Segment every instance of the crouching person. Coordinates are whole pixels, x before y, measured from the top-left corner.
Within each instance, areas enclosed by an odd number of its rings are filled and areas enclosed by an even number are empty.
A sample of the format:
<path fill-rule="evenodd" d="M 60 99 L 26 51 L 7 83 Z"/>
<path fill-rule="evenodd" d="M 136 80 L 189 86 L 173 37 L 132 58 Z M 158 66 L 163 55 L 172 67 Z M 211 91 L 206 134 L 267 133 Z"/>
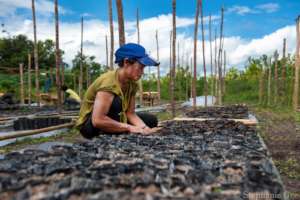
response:
<path fill-rule="evenodd" d="M 140 45 L 132 43 L 128 43 L 120 47 L 115 53 L 115 63 L 117 63 L 119 67 L 118 69 L 104 73 L 91 84 L 85 94 L 82 102 L 79 116 L 76 125 L 84 137 L 90 139 L 103 133 L 122 133 L 126 132 L 131 133 L 150 134 L 154 132 L 158 122 L 157 118 L 153 115 L 146 113 L 135 113 L 135 95 L 138 89 L 138 84 L 136 83 L 141 77 L 143 75 L 145 66 L 156 66 L 160 64 L 147 55 L 144 48 Z"/>

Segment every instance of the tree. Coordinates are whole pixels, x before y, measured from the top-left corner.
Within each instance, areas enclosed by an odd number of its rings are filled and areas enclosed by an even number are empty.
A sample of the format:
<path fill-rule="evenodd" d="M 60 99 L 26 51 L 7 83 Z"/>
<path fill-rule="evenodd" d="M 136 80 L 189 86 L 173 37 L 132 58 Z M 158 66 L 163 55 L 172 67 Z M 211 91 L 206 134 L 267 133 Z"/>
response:
<path fill-rule="evenodd" d="M 31 52 L 33 49 L 33 42 L 29 40 L 28 39 L 25 35 L 18 35 L 11 38 L 0 38 L 0 67 L 3 68 L 17 68 L 18 70 L 19 63 L 26 63 L 27 59 L 28 52 Z"/>

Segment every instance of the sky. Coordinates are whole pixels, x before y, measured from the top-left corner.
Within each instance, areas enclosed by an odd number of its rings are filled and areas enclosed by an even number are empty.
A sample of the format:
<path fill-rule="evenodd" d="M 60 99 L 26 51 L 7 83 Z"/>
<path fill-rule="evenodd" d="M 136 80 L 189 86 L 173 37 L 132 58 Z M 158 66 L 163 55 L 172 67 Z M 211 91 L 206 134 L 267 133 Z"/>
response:
<path fill-rule="evenodd" d="M 215 33 L 219 36 L 220 24 L 220 10 L 223 5 L 225 9 L 224 18 L 224 48 L 226 52 L 226 68 L 235 67 L 243 70 L 249 57 L 257 58 L 264 54 L 272 55 L 276 49 L 282 57 L 282 39 L 287 38 L 287 52 L 293 55 L 296 47 L 296 19 L 300 12 L 300 0 L 253 0 L 249 1 L 235 0 L 203 0 L 205 51 L 207 66 L 210 70 L 210 47 L 208 19 L 211 14 L 212 21 L 212 38 L 213 48 Z M 60 46 L 65 52 L 63 60 L 72 66 L 72 60 L 80 49 L 80 17 L 84 16 L 83 54 L 96 57 L 96 61 L 102 64 L 106 64 L 105 36 L 109 37 L 108 0 L 58 0 L 59 6 L 60 30 Z M 169 70 L 170 32 L 172 28 L 172 0 L 122 0 L 124 13 L 126 42 L 137 42 L 136 19 L 136 10 L 139 9 L 140 23 L 141 43 L 152 57 L 157 58 L 155 34 L 158 30 L 159 50 L 159 58 L 163 75 Z M 31 0 L 0 0 L 0 22 L 6 32 L 1 31 L 0 37 L 12 37 L 19 34 L 23 34 L 33 39 Z M 189 64 L 193 54 L 194 27 L 196 6 L 196 0 L 177 0 L 176 10 L 177 36 L 177 41 L 180 47 L 179 56 L 181 64 Z M 37 17 L 37 40 L 55 39 L 54 8 L 53 0 L 35 0 Z M 201 42 L 202 38 L 201 28 L 199 20 L 197 58 L 198 74 L 202 74 L 203 69 L 202 65 L 203 61 L 202 56 L 203 51 Z M 113 0 L 113 10 L 115 41 L 115 49 L 119 46 L 118 41 L 117 13 L 115 0 Z"/>

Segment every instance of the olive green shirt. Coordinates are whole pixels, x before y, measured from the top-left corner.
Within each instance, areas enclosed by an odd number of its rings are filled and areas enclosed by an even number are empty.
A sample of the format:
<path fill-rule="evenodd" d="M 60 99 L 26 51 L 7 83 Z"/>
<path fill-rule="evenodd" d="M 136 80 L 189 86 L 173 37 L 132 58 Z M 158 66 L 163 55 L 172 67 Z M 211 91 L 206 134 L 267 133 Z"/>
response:
<path fill-rule="evenodd" d="M 102 91 L 110 92 L 120 97 L 122 101 L 122 111 L 120 114 L 120 121 L 124 123 L 127 123 L 127 119 L 126 112 L 128 110 L 130 102 L 131 97 L 134 97 L 136 93 L 138 88 L 138 84 L 134 81 L 129 81 L 127 87 L 126 86 L 126 91 L 122 92 L 118 79 L 118 75 L 117 70 L 112 70 L 114 71 L 109 71 L 103 74 L 94 81 L 89 87 L 84 96 L 81 106 L 78 121 L 77 119 L 76 126 L 78 128 L 80 128 L 83 123 L 87 120 L 87 118 L 92 111 L 97 92 Z"/>

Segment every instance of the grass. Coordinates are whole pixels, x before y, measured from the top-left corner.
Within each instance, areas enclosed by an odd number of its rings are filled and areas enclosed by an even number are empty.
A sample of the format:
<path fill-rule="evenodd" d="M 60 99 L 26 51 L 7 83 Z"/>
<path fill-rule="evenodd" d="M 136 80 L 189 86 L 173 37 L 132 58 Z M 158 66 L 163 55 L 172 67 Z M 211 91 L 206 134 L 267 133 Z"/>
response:
<path fill-rule="evenodd" d="M 294 158 L 290 158 L 286 160 L 274 160 L 274 162 L 278 169 L 280 173 L 286 176 L 291 179 L 295 179 L 300 181 L 300 166 L 299 162 L 295 159 Z"/>

